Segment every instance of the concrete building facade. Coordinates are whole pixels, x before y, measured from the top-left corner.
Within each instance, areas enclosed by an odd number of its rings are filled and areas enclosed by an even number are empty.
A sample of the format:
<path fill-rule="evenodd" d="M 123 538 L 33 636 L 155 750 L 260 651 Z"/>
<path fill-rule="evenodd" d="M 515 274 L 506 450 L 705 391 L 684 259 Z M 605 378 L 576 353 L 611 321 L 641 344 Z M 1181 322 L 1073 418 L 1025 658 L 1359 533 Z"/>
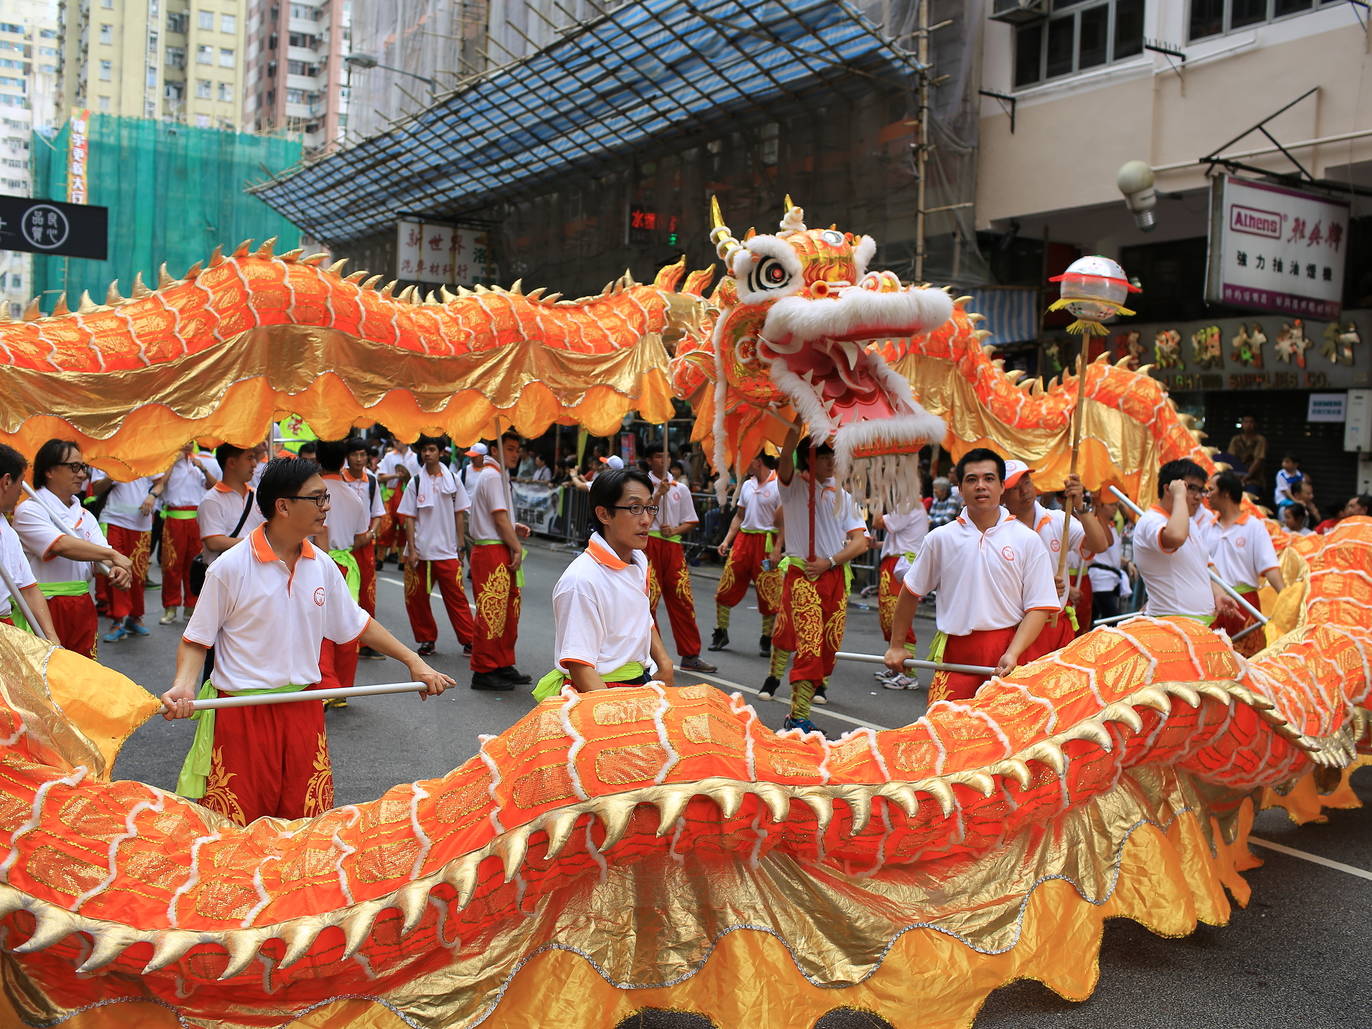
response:
<path fill-rule="evenodd" d="M 301 136 L 307 153 L 325 151 L 338 143 L 348 126 L 348 92 L 344 59 L 350 48 L 351 0 L 249 0 L 242 121 L 247 132 L 285 132 Z"/>

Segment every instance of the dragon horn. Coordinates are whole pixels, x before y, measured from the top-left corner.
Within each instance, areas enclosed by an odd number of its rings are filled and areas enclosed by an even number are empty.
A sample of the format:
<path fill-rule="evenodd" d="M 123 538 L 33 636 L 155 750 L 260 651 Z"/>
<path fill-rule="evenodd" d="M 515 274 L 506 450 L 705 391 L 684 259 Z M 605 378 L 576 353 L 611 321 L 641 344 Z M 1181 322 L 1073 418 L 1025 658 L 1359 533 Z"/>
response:
<path fill-rule="evenodd" d="M 717 196 L 712 196 L 710 210 L 711 224 L 710 241 L 715 244 L 718 255 L 728 268 L 731 255 L 743 246 L 733 235 L 731 231 L 724 223 Z"/>
<path fill-rule="evenodd" d="M 796 205 L 788 193 L 784 199 L 784 213 L 779 228 L 779 235 L 783 237 L 793 232 L 806 232 L 803 209 Z"/>

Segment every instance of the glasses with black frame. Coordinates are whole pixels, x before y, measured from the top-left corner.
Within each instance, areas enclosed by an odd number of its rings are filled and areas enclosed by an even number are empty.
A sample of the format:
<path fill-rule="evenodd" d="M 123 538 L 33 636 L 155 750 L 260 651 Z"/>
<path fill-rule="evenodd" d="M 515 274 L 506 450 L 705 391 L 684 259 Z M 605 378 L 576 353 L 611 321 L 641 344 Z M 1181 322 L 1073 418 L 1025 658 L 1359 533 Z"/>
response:
<path fill-rule="evenodd" d="M 310 501 L 320 510 L 327 509 L 331 503 L 331 498 L 329 492 L 325 491 L 323 492 L 304 495 L 287 495 L 280 498 L 284 499 Z"/>
<path fill-rule="evenodd" d="M 614 510 L 620 510 L 629 512 L 633 518 L 639 518 L 646 514 L 654 517 L 658 514 L 659 508 L 657 505 L 647 505 L 635 503 L 627 505 L 614 505 Z"/>

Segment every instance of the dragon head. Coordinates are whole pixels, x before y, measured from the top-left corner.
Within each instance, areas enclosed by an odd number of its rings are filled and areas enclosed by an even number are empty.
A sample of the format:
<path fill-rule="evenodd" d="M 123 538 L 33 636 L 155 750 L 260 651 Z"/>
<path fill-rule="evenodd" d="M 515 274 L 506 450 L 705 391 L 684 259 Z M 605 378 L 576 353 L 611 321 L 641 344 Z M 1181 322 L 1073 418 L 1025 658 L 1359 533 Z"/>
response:
<path fill-rule="evenodd" d="M 889 367 L 872 343 L 889 338 L 908 338 L 943 324 L 952 315 L 952 299 L 942 290 L 905 286 L 894 273 L 869 269 L 877 245 L 870 236 L 805 227 L 803 211 L 786 198 L 786 211 L 776 234 L 749 234 L 740 242 L 724 224 L 717 200 L 712 202 L 712 240 L 727 272 L 712 299 L 719 312 L 712 335 L 714 367 L 703 376 L 714 380 L 712 431 L 716 467 L 745 465 L 765 442 L 776 442 L 796 413 L 809 425 L 811 437 L 833 445 L 839 478 L 864 489 L 859 497 L 873 497 L 873 486 L 889 488 L 905 481 L 899 492 L 908 492 L 916 477 L 892 465 L 898 456 L 915 454 L 925 442 L 942 440 L 946 426 L 917 403 L 908 382 Z M 858 458 L 890 458 L 857 478 L 853 474 Z"/>

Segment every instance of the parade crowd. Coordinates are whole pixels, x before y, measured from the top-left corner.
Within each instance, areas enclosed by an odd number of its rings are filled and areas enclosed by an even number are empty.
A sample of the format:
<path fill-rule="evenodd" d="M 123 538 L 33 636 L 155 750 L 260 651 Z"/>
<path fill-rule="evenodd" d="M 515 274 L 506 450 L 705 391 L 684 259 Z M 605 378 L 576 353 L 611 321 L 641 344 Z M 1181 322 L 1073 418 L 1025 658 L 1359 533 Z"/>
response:
<path fill-rule="evenodd" d="M 144 594 L 154 553 L 160 570 L 160 625 L 182 625 L 173 685 L 163 696 L 167 716 L 198 722 L 177 790 L 236 820 L 314 815 L 333 805 L 324 708 L 347 700 L 196 710 L 195 700 L 353 686 L 359 660 L 396 658 L 423 697 L 438 695 L 455 681 L 427 664 L 439 641 L 433 592 L 470 662 L 472 690 L 505 692 L 528 686 L 535 696 L 675 680 L 676 670 L 707 674 L 685 539 L 702 535 L 693 492 L 709 485 L 703 460 L 648 445 L 641 466 L 596 449 L 586 459 L 555 460 L 513 433 L 463 449 L 437 437 L 389 441 L 380 428 L 371 436 L 301 443 L 294 453 L 269 440 L 254 448 L 184 446 L 163 473 L 120 482 L 87 465 L 76 443 L 50 439 L 31 459 L 0 445 L 0 617 L 85 655 L 148 634 Z M 1029 465 L 982 448 L 966 452 L 947 476 L 933 475 L 925 502 L 869 518 L 835 479 L 832 448 L 811 443 L 796 423 L 776 454 L 758 453 L 717 514 L 708 542 L 721 562 L 709 651 L 731 647 L 731 612 L 753 588 L 761 620 L 756 652 L 769 662 L 760 693 L 770 700 L 789 682 L 787 728 L 812 732 L 811 705 L 823 704 L 844 635 L 855 560 L 876 549 L 879 622 L 889 646 L 878 679 L 890 690 L 918 688 L 905 663 L 916 655 L 914 622 L 920 603 L 932 603 L 937 630 L 927 657 L 944 665 L 929 685 L 929 701 L 970 699 L 989 678 L 1054 651 L 1097 624 L 1134 610 L 1196 619 L 1226 631 L 1244 655 L 1263 646 L 1250 606 L 1262 585 L 1284 586 L 1268 524 L 1244 506 L 1245 493 L 1274 507 L 1283 532 L 1305 535 L 1372 510 L 1372 497 L 1357 495 L 1325 518 L 1315 506 L 1313 484 L 1288 454 L 1267 480 L 1268 445 L 1247 417 L 1214 476 L 1187 459 L 1162 466 L 1157 497 L 1134 519 L 1105 491 L 1092 497 L 1073 474 L 1058 495 L 1042 495 Z M 587 525 L 572 527 L 584 549 L 552 588 L 556 664 L 535 683 L 516 663 L 527 525 L 519 521 L 510 483 L 523 479 L 586 494 Z M 375 621 L 377 571 L 391 560 L 403 569 L 404 601 L 413 648 Z M 665 604 L 675 659 L 657 628 L 658 606 Z"/>

